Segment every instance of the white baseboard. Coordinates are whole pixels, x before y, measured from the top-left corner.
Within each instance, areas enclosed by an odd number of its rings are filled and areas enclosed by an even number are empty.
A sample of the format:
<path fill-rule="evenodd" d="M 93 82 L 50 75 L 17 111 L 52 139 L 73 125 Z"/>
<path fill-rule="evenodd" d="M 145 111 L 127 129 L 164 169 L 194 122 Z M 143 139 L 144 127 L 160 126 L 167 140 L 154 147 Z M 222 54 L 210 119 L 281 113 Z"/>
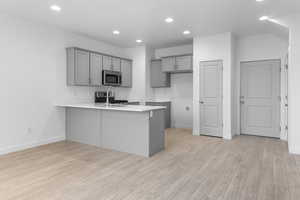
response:
<path fill-rule="evenodd" d="M 291 154 L 300 155 L 300 148 L 293 148 L 289 147 L 289 153 Z"/>
<path fill-rule="evenodd" d="M 177 128 L 189 129 L 193 129 L 193 125 L 189 124 L 184 124 L 174 123 L 172 126 L 172 127 Z"/>
<path fill-rule="evenodd" d="M 0 149 L 0 155 L 2 155 L 14 152 L 25 150 L 30 148 L 37 147 L 43 145 L 44 145 L 61 141 L 64 141 L 65 139 L 65 137 L 56 137 L 52 138 L 42 141 L 35 142 L 26 144 L 18 145 L 11 146 Z"/>

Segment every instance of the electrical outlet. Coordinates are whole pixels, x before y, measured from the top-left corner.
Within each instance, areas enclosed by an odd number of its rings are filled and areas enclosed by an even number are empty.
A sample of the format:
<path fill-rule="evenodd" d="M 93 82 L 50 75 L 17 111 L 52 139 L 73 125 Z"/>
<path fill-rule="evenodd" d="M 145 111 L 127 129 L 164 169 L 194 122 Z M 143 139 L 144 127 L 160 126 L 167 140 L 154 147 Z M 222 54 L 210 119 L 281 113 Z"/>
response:
<path fill-rule="evenodd" d="M 27 133 L 30 134 L 32 133 L 32 128 L 29 127 L 27 130 Z"/>

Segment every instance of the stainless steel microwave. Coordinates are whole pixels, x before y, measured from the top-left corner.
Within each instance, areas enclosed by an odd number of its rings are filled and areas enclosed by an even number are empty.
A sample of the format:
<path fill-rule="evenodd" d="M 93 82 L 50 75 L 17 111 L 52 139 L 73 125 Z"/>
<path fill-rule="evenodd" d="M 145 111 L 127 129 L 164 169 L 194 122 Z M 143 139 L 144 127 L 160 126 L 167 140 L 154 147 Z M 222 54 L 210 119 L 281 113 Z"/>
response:
<path fill-rule="evenodd" d="M 122 79 L 121 72 L 116 71 L 104 70 L 102 72 L 102 84 L 106 86 L 120 86 L 122 82 Z"/>

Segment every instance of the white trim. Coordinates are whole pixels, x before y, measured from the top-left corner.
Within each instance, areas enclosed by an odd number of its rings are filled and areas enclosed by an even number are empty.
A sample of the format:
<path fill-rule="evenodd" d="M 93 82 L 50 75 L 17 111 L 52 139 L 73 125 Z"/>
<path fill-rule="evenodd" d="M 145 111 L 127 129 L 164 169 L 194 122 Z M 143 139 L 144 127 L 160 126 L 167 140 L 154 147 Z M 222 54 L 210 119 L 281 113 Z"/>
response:
<path fill-rule="evenodd" d="M 289 149 L 289 153 L 292 154 L 300 155 L 300 148 L 291 148 L 290 146 L 292 145 L 289 145 Z"/>
<path fill-rule="evenodd" d="M 35 143 L 31 143 L 20 145 L 16 145 L 7 147 L 0 149 L 0 155 L 2 155 L 14 152 L 25 150 L 31 148 L 40 146 L 44 145 L 61 141 L 64 141 L 66 139 L 63 135 L 63 137 L 55 137 L 47 140 L 34 142 Z"/>
<path fill-rule="evenodd" d="M 189 123 L 179 123 L 181 122 L 177 123 L 179 122 L 175 123 L 172 125 L 172 127 L 177 128 L 188 129 L 192 129 L 192 127 L 193 125 Z"/>
<path fill-rule="evenodd" d="M 221 77 L 222 79 L 220 83 L 221 85 L 220 89 L 222 94 L 221 95 L 222 102 L 221 103 L 222 108 L 221 109 L 221 116 L 218 117 L 221 117 L 221 121 L 223 125 L 222 125 L 221 129 L 222 136 L 220 137 L 227 140 L 231 140 L 232 138 L 232 136 L 228 136 L 225 134 L 224 133 L 224 123 L 225 125 L 224 119 L 224 115 L 225 111 L 224 110 L 226 107 L 226 105 L 224 105 L 224 60 L 222 59 L 215 59 L 211 60 L 200 60 L 198 64 L 198 68 L 199 86 L 201 81 L 200 75 L 201 71 L 200 69 L 201 67 L 201 63 L 212 62 L 221 62 L 221 70 L 220 68 L 221 73 Z M 200 132 L 194 132 L 193 130 L 193 135 L 202 136 L 207 136 L 202 134 L 201 135 L 200 126 L 201 128 L 200 120 L 201 116 L 200 111 L 200 93 L 199 91 L 199 96 L 197 100 L 199 117 L 198 124 L 199 129 L 197 130 Z M 200 90 L 200 86 L 198 89 Z"/>
<path fill-rule="evenodd" d="M 287 73 L 287 69 L 285 69 L 285 62 L 281 59 L 283 58 L 275 58 L 273 59 L 268 59 L 248 60 L 240 60 L 239 63 L 237 70 L 237 83 L 236 81 L 237 86 L 236 90 L 237 96 L 236 94 L 237 108 L 236 112 L 237 118 L 236 131 L 235 135 L 241 135 L 241 127 L 240 102 L 241 79 L 241 64 L 244 63 L 250 62 L 267 61 L 280 61 L 280 70 L 281 68 L 280 75 L 280 95 L 281 99 L 280 106 L 280 125 L 281 129 L 280 134 L 280 140 L 287 140 L 287 132 L 285 128 L 286 125 L 282 123 L 283 120 L 287 121 L 285 114 L 285 109 L 283 105 L 285 103 L 284 99 L 287 94 L 284 88 L 287 86 L 287 80 L 284 80 L 282 76 L 286 74 Z"/>

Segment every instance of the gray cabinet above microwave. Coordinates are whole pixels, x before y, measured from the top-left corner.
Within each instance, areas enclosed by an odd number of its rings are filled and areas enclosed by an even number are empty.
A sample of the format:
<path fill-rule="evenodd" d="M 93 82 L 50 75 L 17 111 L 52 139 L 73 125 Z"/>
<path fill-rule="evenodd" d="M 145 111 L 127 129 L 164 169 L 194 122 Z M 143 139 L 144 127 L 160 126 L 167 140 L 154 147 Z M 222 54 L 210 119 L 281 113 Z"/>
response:
<path fill-rule="evenodd" d="M 121 72 L 122 78 L 125 82 L 120 87 L 132 87 L 132 61 L 126 58 L 122 58 L 101 53 L 82 49 L 75 47 L 71 47 L 66 49 L 67 53 L 67 85 L 72 86 L 102 86 L 102 71 L 107 70 Z"/>

